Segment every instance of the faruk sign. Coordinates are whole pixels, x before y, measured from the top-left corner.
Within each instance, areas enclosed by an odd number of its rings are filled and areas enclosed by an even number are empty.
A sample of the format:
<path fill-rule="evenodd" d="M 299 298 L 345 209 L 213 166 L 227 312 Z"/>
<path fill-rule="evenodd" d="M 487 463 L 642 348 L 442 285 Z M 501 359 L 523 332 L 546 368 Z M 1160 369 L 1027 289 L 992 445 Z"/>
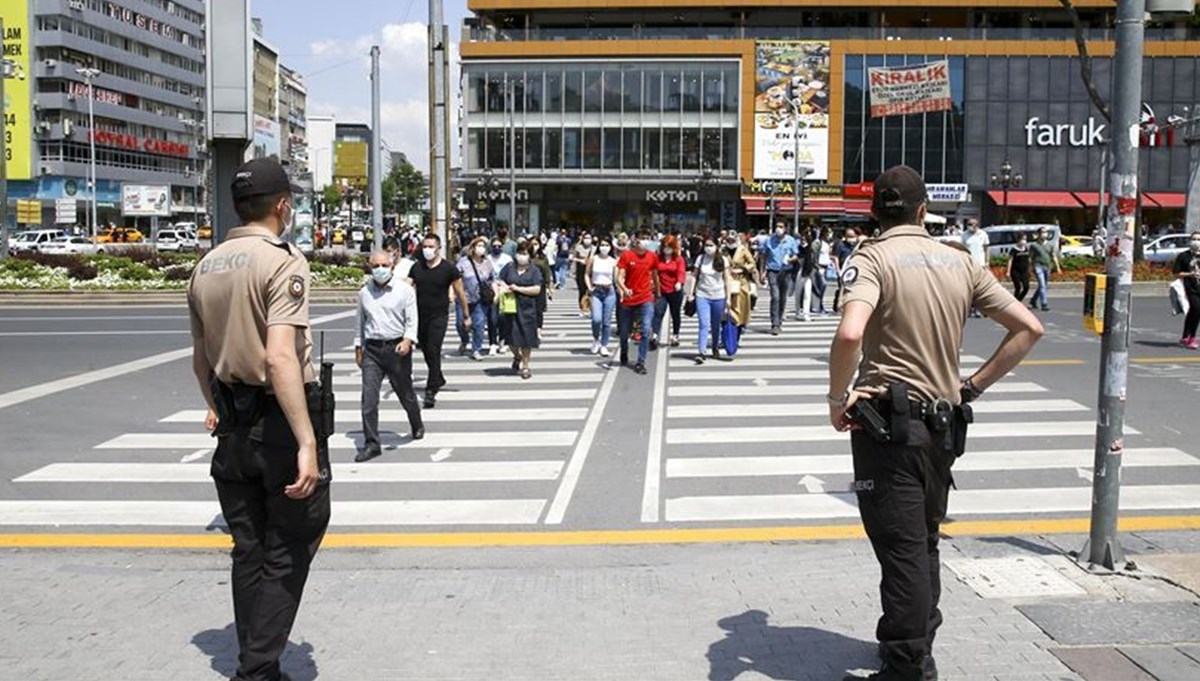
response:
<path fill-rule="evenodd" d="M 1063 124 L 1048 124 L 1041 123 L 1039 117 L 1031 117 L 1024 126 L 1027 147 L 1058 147 L 1062 146 L 1083 147 L 1089 147 L 1101 144 L 1105 141 L 1103 136 L 1106 126 L 1098 123 L 1093 117 L 1089 117 L 1087 125 Z"/>

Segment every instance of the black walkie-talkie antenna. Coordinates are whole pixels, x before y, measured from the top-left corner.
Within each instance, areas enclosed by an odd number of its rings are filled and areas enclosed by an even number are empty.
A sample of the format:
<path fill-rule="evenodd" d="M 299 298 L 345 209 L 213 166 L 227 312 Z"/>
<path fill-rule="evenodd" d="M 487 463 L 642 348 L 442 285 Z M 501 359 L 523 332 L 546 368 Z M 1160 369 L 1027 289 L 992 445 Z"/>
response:
<path fill-rule="evenodd" d="M 320 334 L 319 363 L 322 364 L 324 363 L 324 348 L 325 332 L 321 330 Z"/>

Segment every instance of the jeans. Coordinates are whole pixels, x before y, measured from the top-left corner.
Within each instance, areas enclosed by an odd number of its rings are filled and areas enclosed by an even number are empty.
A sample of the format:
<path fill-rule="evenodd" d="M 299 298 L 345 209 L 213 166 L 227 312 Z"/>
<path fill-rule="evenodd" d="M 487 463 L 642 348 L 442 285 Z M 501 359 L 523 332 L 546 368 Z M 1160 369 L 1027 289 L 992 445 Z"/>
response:
<path fill-rule="evenodd" d="M 555 263 L 554 272 L 555 286 L 560 289 L 565 286 L 570 265 L 569 257 L 560 257 Z"/>
<path fill-rule="evenodd" d="M 594 288 L 590 294 L 591 298 L 591 327 L 593 339 L 606 348 L 610 342 L 612 319 L 617 303 L 617 296 L 614 286 L 605 288 Z"/>
<path fill-rule="evenodd" d="M 707 353 L 710 334 L 712 339 L 712 347 L 718 347 L 718 339 L 722 321 L 724 317 L 726 305 L 724 299 L 709 299 L 701 297 L 696 298 L 697 315 L 699 323 L 699 329 L 698 344 L 699 354 L 703 355 Z"/>
<path fill-rule="evenodd" d="M 487 323 L 487 313 L 482 302 L 468 303 L 470 318 L 470 334 L 462 324 L 462 306 L 455 303 L 454 310 L 455 328 L 458 332 L 458 339 L 464 345 L 469 344 L 471 349 L 478 353 L 484 350 L 484 327 Z"/>
<path fill-rule="evenodd" d="M 1038 285 L 1031 302 L 1031 306 L 1036 305 L 1044 309 L 1048 309 L 1048 298 L 1047 293 L 1050 271 L 1049 267 L 1039 265 L 1035 267 L 1035 273 Z"/>
<path fill-rule="evenodd" d="M 811 312 L 824 314 L 826 311 L 824 304 L 824 297 L 827 286 L 825 277 L 826 267 L 823 266 L 815 268 L 811 275 L 811 281 L 813 296 Z"/>
<path fill-rule="evenodd" d="M 485 313 L 487 328 L 488 343 L 492 346 L 497 346 L 502 338 L 500 327 L 500 314 L 496 303 L 486 307 Z"/>
<path fill-rule="evenodd" d="M 623 357 L 627 356 L 629 340 L 636 315 L 642 321 L 642 333 L 638 348 L 637 363 L 644 364 L 648 353 L 654 312 L 654 301 L 650 301 L 637 305 L 629 306 L 621 305 L 618 310 L 618 323 L 620 350 Z"/>
<path fill-rule="evenodd" d="M 767 278 L 771 296 L 770 307 L 770 320 L 772 328 L 781 326 L 787 301 L 791 294 L 791 287 L 793 280 L 793 274 L 786 270 L 767 270 Z"/>
<path fill-rule="evenodd" d="M 681 328 L 681 311 L 684 294 L 682 290 L 665 293 L 656 301 L 653 325 L 653 331 L 656 336 L 659 332 L 668 308 L 671 314 L 672 328 L 672 336 L 678 336 Z"/>

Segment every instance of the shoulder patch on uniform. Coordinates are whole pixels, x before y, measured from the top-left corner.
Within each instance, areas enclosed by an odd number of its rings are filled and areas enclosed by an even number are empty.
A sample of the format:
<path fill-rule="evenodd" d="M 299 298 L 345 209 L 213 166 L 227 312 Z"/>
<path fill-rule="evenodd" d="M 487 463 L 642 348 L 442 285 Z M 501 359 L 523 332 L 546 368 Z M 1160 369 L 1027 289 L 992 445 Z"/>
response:
<path fill-rule="evenodd" d="M 850 266 L 843 270 L 841 279 L 843 286 L 847 286 L 853 283 L 858 278 L 858 269 L 854 266 Z"/>
<path fill-rule="evenodd" d="M 288 293 L 294 298 L 302 298 L 305 291 L 305 281 L 303 276 L 299 275 L 292 275 L 289 280 L 288 285 Z"/>

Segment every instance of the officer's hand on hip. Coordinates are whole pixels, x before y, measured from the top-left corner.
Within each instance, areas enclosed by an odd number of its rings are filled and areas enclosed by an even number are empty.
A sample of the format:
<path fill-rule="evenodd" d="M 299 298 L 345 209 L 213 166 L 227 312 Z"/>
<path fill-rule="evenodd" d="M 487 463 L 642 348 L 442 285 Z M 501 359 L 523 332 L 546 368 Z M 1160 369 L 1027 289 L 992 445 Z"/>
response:
<path fill-rule="evenodd" d="M 297 460 L 298 474 L 295 482 L 284 489 L 285 495 L 292 499 L 304 499 L 311 495 L 315 489 L 318 479 L 318 472 L 316 446 L 315 444 L 301 445 L 297 453 Z"/>
<path fill-rule="evenodd" d="M 363 354 L 363 350 L 361 346 L 357 346 L 355 349 L 355 359 L 356 365 L 360 368 L 362 367 L 364 355 Z"/>
<path fill-rule="evenodd" d="M 852 408 L 859 398 L 866 396 L 854 391 L 848 391 L 845 403 L 839 402 L 835 402 L 831 400 L 829 404 L 831 425 L 839 432 L 845 432 L 858 429 L 862 427 L 854 421 L 852 415 Z"/>
<path fill-rule="evenodd" d="M 218 415 L 211 409 L 207 411 L 204 423 L 205 428 L 210 432 L 214 431 L 218 424 Z"/>
<path fill-rule="evenodd" d="M 397 343 L 396 350 L 397 354 L 403 357 L 409 355 L 412 350 L 412 341 L 406 338 Z"/>

